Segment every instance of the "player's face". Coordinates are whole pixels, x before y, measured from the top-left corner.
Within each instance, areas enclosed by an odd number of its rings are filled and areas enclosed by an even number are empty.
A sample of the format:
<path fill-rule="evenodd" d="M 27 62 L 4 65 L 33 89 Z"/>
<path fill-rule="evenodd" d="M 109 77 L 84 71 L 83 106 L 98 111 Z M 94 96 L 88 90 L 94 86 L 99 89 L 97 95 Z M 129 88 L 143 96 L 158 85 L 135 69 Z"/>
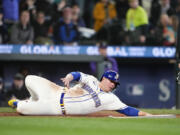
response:
<path fill-rule="evenodd" d="M 103 91 L 108 92 L 112 91 L 115 87 L 116 85 L 114 82 L 104 77 L 102 81 L 103 89 Z"/>

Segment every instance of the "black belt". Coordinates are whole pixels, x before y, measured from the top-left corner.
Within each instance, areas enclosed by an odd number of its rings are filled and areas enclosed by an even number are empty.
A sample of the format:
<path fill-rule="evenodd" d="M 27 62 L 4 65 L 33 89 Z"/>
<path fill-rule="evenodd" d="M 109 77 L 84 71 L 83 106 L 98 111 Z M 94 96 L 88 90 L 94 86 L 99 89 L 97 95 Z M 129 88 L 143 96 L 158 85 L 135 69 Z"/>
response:
<path fill-rule="evenodd" d="M 62 110 L 62 114 L 65 115 L 66 113 L 64 105 L 64 97 L 65 93 L 63 93 L 65 92 L 61 93 L 60 104 Z"/>

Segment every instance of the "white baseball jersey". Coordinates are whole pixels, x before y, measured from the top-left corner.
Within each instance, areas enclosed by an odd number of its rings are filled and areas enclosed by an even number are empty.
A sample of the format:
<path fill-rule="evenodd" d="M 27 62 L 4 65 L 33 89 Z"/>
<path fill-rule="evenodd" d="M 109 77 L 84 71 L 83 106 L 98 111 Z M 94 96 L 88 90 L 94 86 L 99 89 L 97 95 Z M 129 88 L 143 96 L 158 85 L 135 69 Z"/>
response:
<path fill-rule="evenodd" d="M 82 96 L 72 97 L 65 95 L 64 100 L 65 107 L 67 115 L 68 114 L 86 114 L 103 110 L 116 110 L 123 109 L 127 107 L 127 105 L 126 105 L 120 101 L 118 97 L 111 92 L 104 92 L 100 89 L 99 84 L 100 83 L 94 76 L 85 74 L 80 72 L 80 77 L 79 84 L 74 87 L 77 88 L 79 87 L 83 89 L 84 90 L 84 94 Z"/>

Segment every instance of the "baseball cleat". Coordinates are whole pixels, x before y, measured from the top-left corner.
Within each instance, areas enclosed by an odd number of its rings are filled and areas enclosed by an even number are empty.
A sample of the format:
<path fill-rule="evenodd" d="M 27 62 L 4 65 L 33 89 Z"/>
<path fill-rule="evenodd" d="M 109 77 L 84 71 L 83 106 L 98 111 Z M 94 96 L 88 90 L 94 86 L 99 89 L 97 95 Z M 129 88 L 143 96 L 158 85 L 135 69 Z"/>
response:
<path fill-rule="evenodd" d="M 12 99 L 8 101 L 8 105 L 13 108 L 16 108 L 17 106 L 18 101 L 16 99 Z"/>

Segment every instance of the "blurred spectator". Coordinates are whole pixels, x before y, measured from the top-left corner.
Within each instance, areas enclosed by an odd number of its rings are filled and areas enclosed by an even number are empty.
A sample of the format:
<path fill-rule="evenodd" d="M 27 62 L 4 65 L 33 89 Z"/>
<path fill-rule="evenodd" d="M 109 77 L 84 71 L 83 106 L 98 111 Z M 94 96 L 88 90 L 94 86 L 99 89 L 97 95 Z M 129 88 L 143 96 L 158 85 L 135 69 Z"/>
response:
<path fill-rule="evenodd" d="M 150 21 L 152 25 L 152 27 L 155 27 L 157 25 L 161 12 L 161 6 L 159 0 L 153 0 L 151 4 L 150 15 Z"/>
<path fill-rule="evenodd" d="M 94 28 L 97 32 L 98 31 L 106 24 L 110 24 L 112 23 L 112 19 L 116 18 L 117 14 L 116 12 L 115 5 L 111 2 L 109 1 L 111 0 L 99 0 L 101 1 L 97 3 L 94 8 L 93 12 L 94 22 L 95 20 L 94 24 Z"/>
<path fill-rule="evenodd" d="M 29 12 L 27 11 L 22 11 L 20 17 L 20 22 L 12 26 L 11 35 L 10 34 L 11 38 L 11 43 L 16 44 L 33 44 L 34 34 L 33 27 L 31 26 L 29 21 L 30 17 Z"/>
<path fill-rule="evenodd" d="M 170 17 L 170 21 L 172 25 L 173 29 L 175 32 L 177 34 L 179 22 L 179 20 L 177 16 L 174 15 Z"/>
<path fill-rule="evenodd" d="M 3 0 L 3 5 L 4 17 L 4 21 L 7 23 L 13 23 L 18 21 L 19 19 L 19 4 L 20 0 Z"/>
<path fill-rule="evenodd" d="M 79 35 L 76 25 L 73 24 L 72 19 L 72 9 L 69 7 L 67 7 L 63 9 L 63 17 L 61 18 L 60 19 L 58 23 L 54 26 L 54 36 L 56 44 L 73 45 L 77 45 L 77 42 L 79 38 Z"/>
<path fill-rule="evenodd" d="M 114 71 L 118 72 L 118 65 L 116 59 L 111 57 L 107 56 L 107 44 L 105 42 L 101 42 L 99 45 L 99 51 L 100 55 L 104 56 L 104 64 L 103 62 L 104 66 L 104 71 L 110 70 L 114 70 Z M 97 73 L 97 66 L 96 62 L 91 62 L 90 65 L 91 70 L 92 74 L 96 75 Z"/>
<path fill-rule="evenodd" d="M 81 12 L 79 7 L 76 3 L 76 5 L 73 5 L 72 8 L 72 19 L 73 23 L 79 27 L 86 27 L 85 23 L 83 19 L 80 15 L 80 11 Z"/>
<path fill-rule="evenodd" d="M 30 20 L 31 24 L 35 19 L 36 21 L 37 12 L 42 11 L 40 12 L 44 12 L 46 20 L 51 21 L 53 18 L 53 14 L 55 11 L 53 7 L 53 1 L 49 0 L 21 0 L 20 5 L 20 11 L 27 10 L 30 12 Z"/>
<path fill-rule="evenodd" d="M 160 16 L 162 17 L 160 18 L 161 20 L 160 19 L 162 26 L 162 28 L 163 32 L 162 30 L 163 34 L 163 43 L 162 44 L 166 46 L 172 45 L 176 45 L 175 44 L 176 39 L 175 41 L 176 38 L 175 37 L 176 35 L 172 25 L 172 22 L 168 16 L 169 15 L 164 14 Z"/>
<path fill-rule="evenodd" d="M 62 16 L 62 11 L 64 7 L 65 9 L 66 4 L 66 0 L 62 0 L 60 1 L 55 1 L 53 5 L 53 8 L 55 12 L 54 11 L 53 18 L 53 22 L 55 22 L 55 23 L 59 21 L 59 18 L 63 17 Z"/>
<path fill-rule="evenodd" d="M 161 3 L 161 14 L 168 14 L 170 16 L 175 14 L 175 9 L 172 8 L 170 2 L 170 0 L 161 0 L 160 5 Z"/>
<path fill-rule="evenodd" d="M 180 24 L 178 25 L 178 31 L 177 31 L 177 53 L 178 53 L 178 57 L 180 59 L 180 38 L 179 38 L 179 35 L 180 35 Z M 178 18 L 178 21 L 180 22 L 180 0 L 177 1 L 177 7 L 176 7 L 176 12 L 178 13 L 176 14 Z M 179 66 L 179 69 L 180 69 L 180 66 Z M 179 63 L 180 63 L 180 62 Z M 179 64 L 180 65 L 180 64 Z"/>
<path fill-rule="evenodd" d="M 172 21 L 167 14 L 162 14 L 160 18 L 160 24 L 156 26 L 157 27 L 153 30 L 151 30 L 151 35 L 152 37 L 151 42 L 153 42 L 153 45 L 161 45 L 168 46 L 175 45 L 176 39 L 175 41 L 176 37 L 176 33 L 175 30 L 172 25 L 172 23 L 176 23 L 174 22 L 172 22 Z"/>
<path fill-rule="evenodd" d="M 81 13 L 80 11 L 80 15 L 81 17 L 83 13 L 84 15 L 83 11 L 84 13 L 84 9 L 85 1 L 88 1 L 86 0 L 68 0 L 68 4 L 73 5 L 78 5 L 78 8 L 79 6 Z M 90 0 L 92 1 L 94 0 Z"/>
<path fill-rule="evenodd" d="M 180 19 L 180 0 L 177 1 L 176 10 L 176 16 L 177 14 L 179 21 Z"/>
<path fill-rule="evenodd" d="M 30 15 L 30 21 L 31 23 L 35 20 L 36 16 L 37 9 L 35 4 L 36 0 L 23 0 L 22 2 L 21 0 L 20 6 L 20 10 L 21 12 L 25 10 L 29 11 Z"/>
<path fill-rule="evenodd" d="M 5 97 L 5 91 L 3 81 L 3 80 L 0 76 L 0 106 L 3 106 L 6 98 Z"/>
<path fill-rule="evenodd" d="M 0 44 L 4 44 L 8 42 L 8 34 L 7 27 L 4 23 L 3 18 L 3 13 L 1 8 L 0 10 Z"/>
<path fill-rule="evenodd" d="M 33 23 L 35 42 L 34 40 L 35 44 L 53 44 L 52 40 L 48 37 L 48 33 L 50 26 L 51 22 L 45 21 L 45 14 L 42 12 L 38 12 L 37 15 L 37 17 L 34 23 Z"/>
<path fill-rule="evenodd" d="M 174 15 L 175 13 L 175 9 L 172 8 L 170 4 L 170 0 L 153 0 L 151 6 L 150 21 L 154 28 L 156 26 L 160 18 L 161 14 L 168 14 L 168 16 Z"/>
<path fill-rule="evenodd" d="M 142 0 L 142 6 L 145 10 L 148 16 L 148 19 L 150 17 L 151 5 L 153 0 Z"/>
<path fill-rule="evenodd" d="M 46 17 L 46 20 L 52 20 L 52 15 L 54 11 L 53 4 L 51 3 L 58 0 L 36 0 L 36 3 L 35 4 L 37 8 L 36 7 L 37 11 L 41 11 L 45 13 Z"/>
<path fill-rule="evenodd" d="M 29 93 L 26 89 L 24 83 L 24 76 L 22 74 L 18 73 L 14 76 L 14 78 L 13 83 L 11 88 L 8 90 L 7 95 L 8 98 L 13 98 L 22 99 L 20 100 L 24 99 L 29 98 L 30 94 Z"/>
<path fill-rule="evenodd" d="M 94 7 L 95 1 L 97 0 L 84 0 L 84 5 L 83 14 L 83 18 L 87 27 L 89 28 L 93 28 L 93 18 L 92 11 Z"/>
<path fill-rule="evenodd" d="M 116 0 L 116 6 L 117 16 L 120 22 L 121 21 L 123 24 L 125 22 L 126 14 L 129 8 L 129 5 L 127 0 Z"/>
<path fill-rule="evenodd" d="M 126 15 L 126 29 L 128 30 L 128 34 L 126 38 L 126 43 L 132 45 L 134 45 L 145 44 L 146 40 L 147 26 L 148 22 L 148 18 L 147 14 L 144 9 L 140 6 L 139 5 L 139 1 L 137 0 L 129 0 L 130 9 L 128 11 Z"/>

